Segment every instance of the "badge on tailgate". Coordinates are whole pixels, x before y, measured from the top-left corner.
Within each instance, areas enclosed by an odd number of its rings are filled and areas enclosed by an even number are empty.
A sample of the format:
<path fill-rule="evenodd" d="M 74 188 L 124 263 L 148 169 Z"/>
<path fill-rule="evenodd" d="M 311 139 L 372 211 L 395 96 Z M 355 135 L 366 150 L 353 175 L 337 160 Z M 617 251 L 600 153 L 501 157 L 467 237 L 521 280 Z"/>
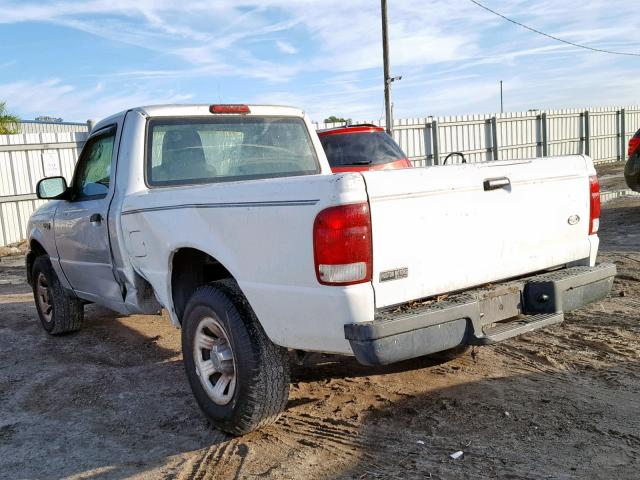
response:
<path fill-rule="evenodd" d="M 380 272 L 379 279 L 380 282 L 384 282 L 406 278 L 408 277 L 408 267 L 401 268 L 390 270 Z"/>
<path fill-rule="evenodd" d="M 579 215 L 571 215 L 568 219 L 569 226 L 570 225 L 576 225 L 580 220 L 580 219 Z"/>

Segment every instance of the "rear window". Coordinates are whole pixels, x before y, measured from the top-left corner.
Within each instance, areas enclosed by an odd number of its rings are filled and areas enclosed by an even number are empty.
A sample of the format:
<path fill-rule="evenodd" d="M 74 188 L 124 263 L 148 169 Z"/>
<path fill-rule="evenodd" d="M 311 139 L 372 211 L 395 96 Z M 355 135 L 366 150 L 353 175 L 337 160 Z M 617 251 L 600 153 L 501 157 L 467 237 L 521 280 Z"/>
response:
<path fill-rule="evenodd" d="M 220 116 L 221 117 L 153 119 L 149 122 L 147 142 L 147 182 L 151 185 L 168 185 L 218 182 L 315 174 L 321 171 L 305 124 L 302 119 L 285 117 Z"/>
<path fill-rule="evenodd" d="M 390 136 L 386 132 L 374 131 L 373 132 L 361 133 L 333 134 L 319 137 L 329 162 L 332 167 L 359 165 L 374 165 L 388 163 L 406 158 L 405 154 Z"/>

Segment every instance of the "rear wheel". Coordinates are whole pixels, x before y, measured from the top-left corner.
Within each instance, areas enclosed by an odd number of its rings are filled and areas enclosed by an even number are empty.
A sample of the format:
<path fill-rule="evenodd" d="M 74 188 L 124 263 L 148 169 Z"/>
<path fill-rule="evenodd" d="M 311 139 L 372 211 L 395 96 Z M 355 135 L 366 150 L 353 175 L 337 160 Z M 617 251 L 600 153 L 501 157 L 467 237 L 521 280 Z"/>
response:
<path fill-rule="evenodd" d="M 222 280 L 197 289 L 188 302 L 182 322 L 182 347 L 186 374 L 195 397 L 201 409 L 217 428 L 232 434 L 240 435 L 275 422 L 286 406 L 289 388 L 289 368 L 287 350 L 275 345 L 267 337 L 251 308 L 234 281 Z"/>
<path fill-rule="evenodd" d="M 42 327 L 49 333 L 55 335 L 79 330 L 84 316 L 84 307 L 82 301 L 69 292 L 61 285 L 48 257 L 43 255 L 36 258 L 33 265 L 32 275 L 33 291 L 36 307 Z"/>

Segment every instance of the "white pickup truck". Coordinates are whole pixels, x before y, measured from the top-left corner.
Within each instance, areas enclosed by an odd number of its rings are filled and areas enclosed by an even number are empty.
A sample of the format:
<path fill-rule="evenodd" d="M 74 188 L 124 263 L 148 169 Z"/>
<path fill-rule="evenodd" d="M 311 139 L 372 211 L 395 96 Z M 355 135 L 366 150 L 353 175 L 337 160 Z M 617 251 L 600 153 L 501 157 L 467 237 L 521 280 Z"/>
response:
<path fill-rule="evenodd" d="M 167 106 L 134 107 L 97 123 L 82 151 L 70 187 L 62 176 L 43 179 L 37 185 L 38 197 L 52 199 L 30 217 L 27 269 L 41 323 L 51 335 L 77 330 L 82 323 L 84 303 L 97 303 L 124 314 L 156 313 L 165 308 L 175 326 L 181 327 L 185 370 L 199 406 L 218 428 L 239 435 L 274 421 L 286 405 L 289 386 L 288 349 L 354 355 L 362 364 L 386 364 L 460 346 L 489 344 L 562 321 L 564 312 L 605 297 L 612 287 L 615 266 L 596 263 L 600 201 L 595 170 L 588 156 L 572 156 L 333 175 L 311 123 L 300 110 L 285 107 L 234 105 Z"/>

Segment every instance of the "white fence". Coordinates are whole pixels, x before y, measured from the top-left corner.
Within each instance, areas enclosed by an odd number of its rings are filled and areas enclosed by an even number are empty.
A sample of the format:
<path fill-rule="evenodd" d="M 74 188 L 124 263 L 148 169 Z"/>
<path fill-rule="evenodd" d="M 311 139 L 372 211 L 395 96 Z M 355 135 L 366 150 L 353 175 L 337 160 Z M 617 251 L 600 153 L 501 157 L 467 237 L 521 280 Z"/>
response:
<path fill-rule="evenodd" d="M 474 115 L 401 119 L 394 122 L 394 136 L 415 166 L 443 165 L 449 153 L 462 152 L 470 163 L 498 159 L 517 159 L 568 154 L 586 153 L 597 162 L 625 161 L 628 140 L 640 126 L 640 107 L 613 108 L 579 109 L 485 115 Z M 86 139 L 88 128 L 85 124 L 23 122 L 21 135 L 0 135 L 0 246 L 26 238 L 26 223 L 29 216 L 42 202 L 36 199 L 34 191 L 36 182 L 45 176 L 62 175 L 69 181 L 80 149 Z M 460 157 L 451 157 L 446 163 L 460 163 Z M 318 129 L 337 125 L 317 124 Z"/>
<path fill-rule="evenodd" d="M 27 236 L 26 227 L 27 221 L 32 212 L 45 201 L 36 199 L 35 188 L 37 181 L 46 176 L 63 175 L 70 181 L 75 163 L 88 131 L 88 124 L 54 123 L 22 122 L 21 133 L 16 135 L 0 135 L 0 246 L 19 241 Z"/>
<path fill-rule="evenodd" d="M 600 108 L 585 110 L 580 109 L 494 114 L 401 119 L 394 122 L 394 137 L 415 166 L 443 165 L 448 154 L 461 151 L 469 162 L 475 162 L 499 159 L 518 159 L 569 154 L 588 154 L 597 162 L 612 162 L 625 160 L 628 140 L 640 126 L 640 107 Z M 460 163 L 462 158 L 453 156 L 446 163 Z M 318 129 L 332 127 L 341 124 L 317 124 Z M 369 123 L 384 125 L 374 121 Z"/>

